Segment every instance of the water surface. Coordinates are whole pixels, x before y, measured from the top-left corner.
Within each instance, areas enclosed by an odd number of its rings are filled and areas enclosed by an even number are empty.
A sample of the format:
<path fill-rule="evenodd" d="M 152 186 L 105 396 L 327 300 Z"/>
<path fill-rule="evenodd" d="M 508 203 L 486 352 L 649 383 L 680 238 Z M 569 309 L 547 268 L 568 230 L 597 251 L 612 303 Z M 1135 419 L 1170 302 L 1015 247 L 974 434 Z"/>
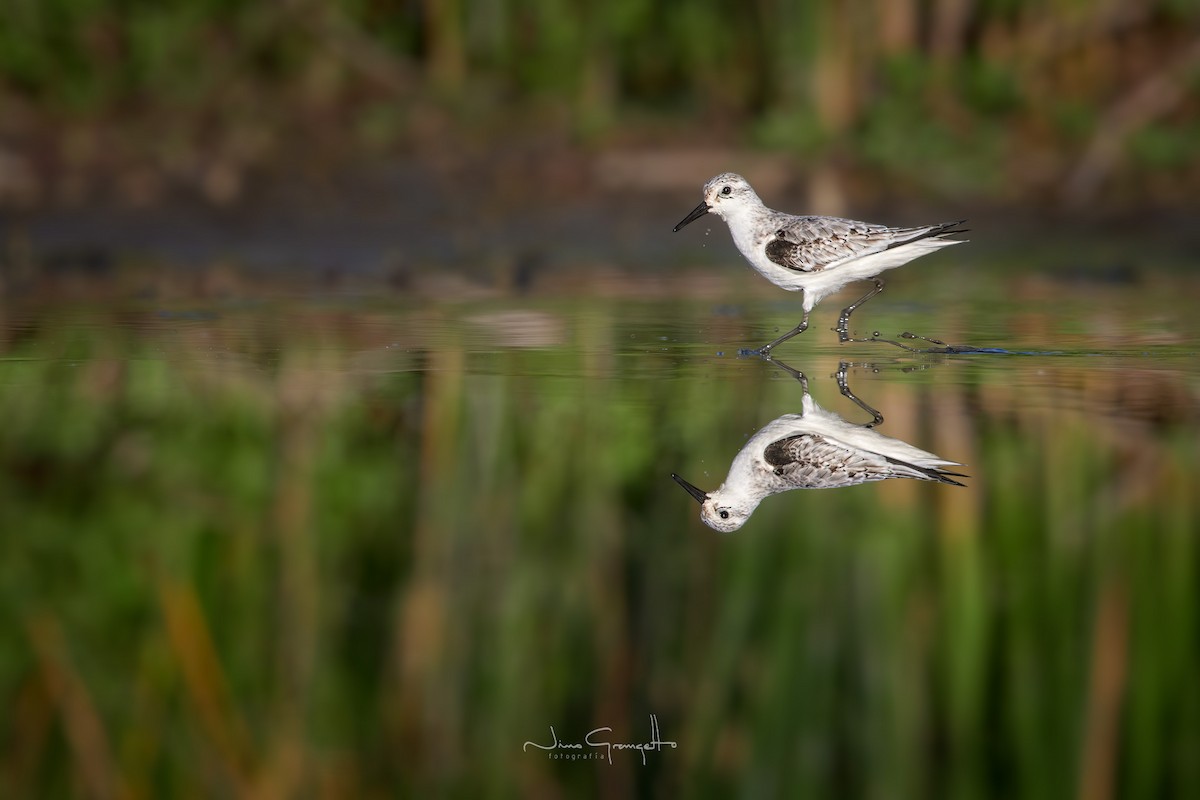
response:
<path fill-rule="evenodd" d="M 199 788 L 203 794 L 504 795 L 1070 796 L 1085 791 L 1153 797 L 1199 793 L 1200 544 L 1197 281 L 1187 273 L 1149 272 L 1130 283 L 1044 278 L 1026 265 L 1019 271 L 908 270 L 853 317 L 859 336 L 914 332 L 990 353 L 912 353 L 878 342 L 840 344 L 829 329 L 852 290 L 817 307 L 811 329 L 774 354 L 807 377 L 815 401 L 852 422 L 872 417 L 840 394 L 836 376 L 885 419 L 876 430 L 965 465 L 965 488 L 907 480 L 769 496 L 739 532 L 722 536 L 700 524 L 697 505 L 669 477 L 675 471 L 707 490 L 720 485 L 736 452 L 761 425 L 802 409 L 803 387 L 782 368 L 738 351 L 763 344 L 799 321 L 799 297 L 745 287 L 746 272 L 603 280 L 584 290 L 442 296 L 313 293 L 8 303 L 0 324 L 0 615 L 11 644 L 0 653 L 0 695 L 9 707 L 0 785 L 53 797 L 114 784 L 142 796 Z M 608 743 L 671 742 L 646 753 L 585 744 L 593 729 Z"/>

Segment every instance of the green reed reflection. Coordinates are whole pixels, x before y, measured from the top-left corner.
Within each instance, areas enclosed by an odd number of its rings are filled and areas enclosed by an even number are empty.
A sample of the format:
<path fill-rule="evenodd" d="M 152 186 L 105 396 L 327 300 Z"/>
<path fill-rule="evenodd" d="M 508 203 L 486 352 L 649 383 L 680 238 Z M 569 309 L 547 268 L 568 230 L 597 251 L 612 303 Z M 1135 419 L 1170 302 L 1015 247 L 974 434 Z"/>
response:
<path fill-rule="evenodd" d="M 535 349 L 478 347 L 465 326 L 416 346 L 388 347 L 409 324 L 400 312 L 342 318 L 327 311 L 180 323 L 137 317 L 62 319 L 47 315 L 9 333 L 0 364 L 0 612 L 10 645 L 0 651 L 0 699 L 6 704 L 0 784 L 4 796 L 223 794 L 228 795 L 683 795 L 1143 797 L 1200 793 L 1200 771 L 1191 755 L 1200 732 L 1197 522 L 1195 376 L 1150 367 L 1114 372 L 1062 358 L 991 371 L 966 359 L 908 375 L 894 365 L 850 372 L 856 391 L 887 416 L 881 430 L 970 465 L 966 490 L 903 481 L 773 497 L 738 534 L 722 537 L 699 525 L 695 505 L 668 477 L 685 466 L 718 480 L 749 433 L 776 415 L 799 410 L 799 387 L 763 363 L 698 356 L 684 343 L 639 350 L 642 330 L 615 309 L 567 315 L 563 344 Z M 651 713 L 678 751 L 613 754 L 613 765 L 554 761 L 520 745 L 612 727 L 612 742 L 649 738 Z M 837 361 L 819 355 L 803 363 L 819 400 L 851 417 L 828 377 Z"/>

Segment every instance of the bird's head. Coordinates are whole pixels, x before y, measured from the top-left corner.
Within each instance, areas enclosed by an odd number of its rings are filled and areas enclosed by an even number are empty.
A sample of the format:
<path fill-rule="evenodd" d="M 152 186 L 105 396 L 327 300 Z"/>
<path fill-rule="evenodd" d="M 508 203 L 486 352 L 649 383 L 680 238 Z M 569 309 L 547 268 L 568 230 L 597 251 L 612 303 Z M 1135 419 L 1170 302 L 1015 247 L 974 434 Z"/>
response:
<path fill-rule="evenodd" d="M 724 486 L 712 492 L 705 492 L 672 472 L 672 478 L 686 491 L 701 504 L 701 520 L 712 529 L 726 533 L 735 531 L 741 528 L 750 516 L 758 504 L 756 500 L 748 500 L 726 492 Z"/>
<path fill-rule="evenodd" d="M 677 231 L 711 211 L 724 219 L 730 214 L 749 205 L 761 205 L 761 201 L 747 180 L 736 173 L 722 173 L 709 180 L 705 185 L 703 191 L 703 201 L 672 230 Z"/>

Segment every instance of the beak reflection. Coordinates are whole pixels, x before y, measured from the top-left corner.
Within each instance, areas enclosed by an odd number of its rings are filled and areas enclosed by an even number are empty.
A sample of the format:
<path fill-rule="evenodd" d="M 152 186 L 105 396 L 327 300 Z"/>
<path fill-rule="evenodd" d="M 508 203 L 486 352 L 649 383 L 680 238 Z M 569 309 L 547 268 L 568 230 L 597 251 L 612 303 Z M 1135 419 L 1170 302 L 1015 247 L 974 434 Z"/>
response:
<path fill-rule="evenodd" d="M 672 473 L 671 477 L 699 503 L 703 504 L 707 498 L 707 493 L 688 482 L 676 473 Z"/>

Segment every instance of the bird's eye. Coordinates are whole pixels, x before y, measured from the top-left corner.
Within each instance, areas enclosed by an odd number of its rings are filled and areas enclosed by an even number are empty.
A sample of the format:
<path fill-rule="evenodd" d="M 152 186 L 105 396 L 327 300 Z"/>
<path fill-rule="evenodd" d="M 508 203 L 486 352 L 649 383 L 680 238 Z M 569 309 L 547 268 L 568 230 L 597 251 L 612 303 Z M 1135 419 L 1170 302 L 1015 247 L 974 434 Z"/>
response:
<path fill-rule="evenodd" d="M 721 519 L 728 519 L 730 515 L 727 510 L 720 510 L 719 515 Z"/>
<path fill-rule="evenodd" d="M 724 186 L 721 190 L 721 194 L 727 196 L 731 194 L 732 190 L 730 186 Z"/>

